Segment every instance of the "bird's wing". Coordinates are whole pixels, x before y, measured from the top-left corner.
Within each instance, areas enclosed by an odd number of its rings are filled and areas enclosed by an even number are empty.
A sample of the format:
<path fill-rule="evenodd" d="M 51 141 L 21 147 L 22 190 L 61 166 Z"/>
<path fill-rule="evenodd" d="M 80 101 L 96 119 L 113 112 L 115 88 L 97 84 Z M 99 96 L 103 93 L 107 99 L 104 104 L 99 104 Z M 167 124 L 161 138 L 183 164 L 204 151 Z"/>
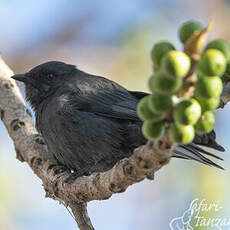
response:
<path fill-rule="evenodd" d="M 138 102 L 138 98 L 135 97 L 127 91 L 127 92 L 118 91 L 110 92 L 105 90 L 102 92 L 98 92 L 94 94 L 83 95 L 79 96 L 75 96 L 74 101 L 76 102 L 75 104 L 77 109 L 81 111 L 87 112 L 91 112 L 98 115 L 117 119 L 127 120 L 140 121 L 140 120 L 137 114 L 136 109 Z"/>
<path fill-rule="evenodd" d="M 119 119 L 125 120 L 129 120 L 140 121 L 136 111 L 137 104 L 140 99 L 148 94 L 143 92 L 129 91 L 117 83 L 103 77 L 87 74 L 79 70 L 77 77 L 71 80 L 72 85 L 71 90 L 74 94 L 72 100 L 76 102 L 76 109 L 87 112 L 91 112 L 101 116 Z"/>

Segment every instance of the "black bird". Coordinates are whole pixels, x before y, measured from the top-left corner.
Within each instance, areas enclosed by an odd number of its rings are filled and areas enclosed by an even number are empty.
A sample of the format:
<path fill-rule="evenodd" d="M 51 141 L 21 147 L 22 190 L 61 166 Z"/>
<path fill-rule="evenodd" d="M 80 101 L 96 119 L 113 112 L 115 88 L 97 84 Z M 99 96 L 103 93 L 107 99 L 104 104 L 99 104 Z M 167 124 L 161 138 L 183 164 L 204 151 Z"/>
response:
<path fill-rule="evenodd" d="M 105 78 L 85 73 L 73 65 L 66 64 L 62 62 L 52 61 L 37 66 L 25 74 L 19 74 L 12 76 L 16 80 L 21 81 L 25 83 L 26 98 L 30 103 L 35 112 L 36 120 L 36 127 L 43 137 L 50 153 L 54 155 L 59 162 L 70 169 L 74 170 L 78 176 L 83 175 L 88 175 L 93 172 L 100 172 L 110 169 L 115 163 L 123 158 L 130 156 L 135 148 L 146 143 L 146 139 L 142 135 L 141 130 L 142 122 L 137 115 L 136 108 L 139 100 L 148 93 L 128 91 L 118 84 Z M 216 138 L 214 130 L 209 135 L 196 136 L 193 143 L 186 145 L 181 145 L 175 149 L 173 155 L 178 158 L 188 159 L 192 159 L 210 166 L 221 167 L 206 157 L 206 155 L 222 160 L 222 158 L 211 153 L 198 146 L 203 145 L 224 152 L 224 148 L 215 141 Z"/>

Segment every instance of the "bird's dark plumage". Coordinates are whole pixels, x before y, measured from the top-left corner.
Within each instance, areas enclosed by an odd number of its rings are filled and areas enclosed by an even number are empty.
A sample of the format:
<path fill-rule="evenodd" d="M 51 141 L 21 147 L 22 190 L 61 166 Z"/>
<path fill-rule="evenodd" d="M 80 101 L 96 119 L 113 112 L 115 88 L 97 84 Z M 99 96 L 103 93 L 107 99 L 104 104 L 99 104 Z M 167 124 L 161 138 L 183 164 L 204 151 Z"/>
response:
<path fill-rule="evenodd" d="M 145 143 L 146 141 L 141 132 L 142 123 L 138 117 L 136 111 L 136 107 L 139 100 L 148 94 L 141 92 L 131 92 L 114 82 L 105 78 L 88 74 L 79 70 L 75 66 L 53 61 L 39 65 L 23 75 L 15 75 L 13 78 L 24 82 L 26 89 L 26 97 L 34 109 L 36 117 L 36 126 L 38 130 L 42 135 L 48 147 L 50 153 L 52 153 L 60 163 L 71 169 L 77 171 L 79 175 L 88 174 L 92 172 L 103 171 L 110 169 L 116 162 L 123 158 L 130 156 L 135 148 Z M 220 167 L 205 156 L 206 155 L 220 159 L 221 158 L 206 151 L 196 145 L 196 144 L 210 147 L 224 152 L 224 148 L 217 144 L 215 140 L 215 131 L 207 135 L 197 136 L 193 143 L 185 146 L 178 147 L 174 152 L 175 157 L 187 159 L 193 159 L 205 164 Z"/>

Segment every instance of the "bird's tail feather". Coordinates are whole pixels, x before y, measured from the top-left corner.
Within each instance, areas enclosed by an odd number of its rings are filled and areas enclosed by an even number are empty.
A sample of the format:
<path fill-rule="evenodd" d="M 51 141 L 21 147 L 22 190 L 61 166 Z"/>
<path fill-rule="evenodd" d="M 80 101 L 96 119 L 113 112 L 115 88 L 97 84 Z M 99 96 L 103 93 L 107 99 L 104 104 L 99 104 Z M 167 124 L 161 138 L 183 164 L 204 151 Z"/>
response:
<path fill-rule="evenodd" d="M 203 164 L 205 164 L 209 166 L 213 166 L 220 169 L 224 170 L 225 169 L 221 166 L 217 164 L 205 156 L 203 155 L 207 155 L 210 156 L 219 160 L 223 160 L 222 158 L 192 143 L 191 144 L 178 146 L 173 152 L 173 157 L 187 159 L 189 160 L 190 159 L 194 160 Z"/>

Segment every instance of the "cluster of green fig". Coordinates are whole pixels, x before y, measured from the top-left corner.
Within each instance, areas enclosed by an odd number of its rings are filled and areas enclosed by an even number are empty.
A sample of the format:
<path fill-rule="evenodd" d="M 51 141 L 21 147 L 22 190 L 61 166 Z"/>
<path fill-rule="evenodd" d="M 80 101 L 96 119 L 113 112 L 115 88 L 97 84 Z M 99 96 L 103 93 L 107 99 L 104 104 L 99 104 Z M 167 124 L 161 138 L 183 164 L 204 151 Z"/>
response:
<path fill-rule="evenodd" d="M 210 42 L 200 53 L 199 57 L 196 61 L 191 54 L 186 54 L 186 52 L 178 51 L 170 42 L 162 41 L 154 45 L 151 53 L 151 57 L 154 65 L 154 73 L 150 78 L 148 84 L 152 94 L 145 97 L 138 103 L 137 111 L 140 118 L 144 121 L 142 131 L 145 137 L 149 140 L 153 140 L 161 138 L 164 135 L 166 128 L 169 132 L 170 139 L 174 142 L 180 144 L 186 144 L 192 142 L 196 133 L 208 133 L 212 130 L 215 123 L 215 116 L 213 112 L 218 106 L 220 101 L 220 97 L 223 87 L 223 83 L 230 81 L 230 46 L 223 38 Z M 190 21 L 182 25 L 179 31 L 179 37 L 184 46 L 194 44 L 190 42 L 196 34 L 205 30 L 200 23 L 194 21 Z M 188 79 L 195 74 L 195 79 L 191 86 L 190 81 L 190 91 L 192 88 L 192 93 L 187 96 L 180 94 Z"/>

